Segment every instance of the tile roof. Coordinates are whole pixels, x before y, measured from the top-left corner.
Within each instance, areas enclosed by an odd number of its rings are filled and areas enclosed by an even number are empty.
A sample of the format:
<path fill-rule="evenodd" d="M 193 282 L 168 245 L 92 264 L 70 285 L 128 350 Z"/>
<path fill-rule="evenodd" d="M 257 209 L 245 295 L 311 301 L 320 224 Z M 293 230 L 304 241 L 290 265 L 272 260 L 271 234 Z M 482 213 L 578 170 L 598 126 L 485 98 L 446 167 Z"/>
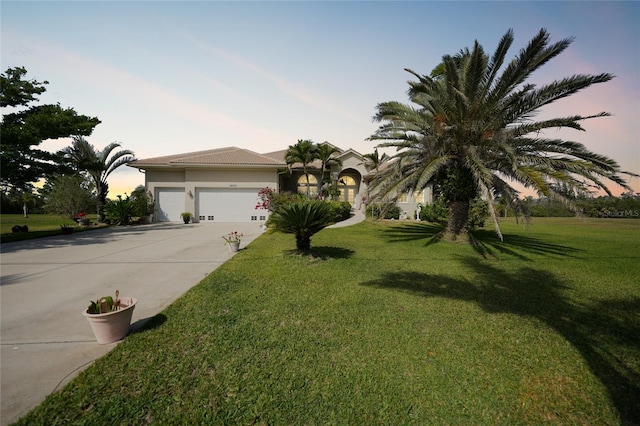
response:
<path fill-rule="evenodd" d="M 165 156 L 137 160 L 128 164 L 132 167 L 141 168 L 148 166 L 231 166 L 235 165 L 242 166 L 269 166 L 284 167 L 287 165 L 278 157 L 273 157 L 267 154 L 261 154 L 245 149 L 234 147 L 222 148 Z"/>

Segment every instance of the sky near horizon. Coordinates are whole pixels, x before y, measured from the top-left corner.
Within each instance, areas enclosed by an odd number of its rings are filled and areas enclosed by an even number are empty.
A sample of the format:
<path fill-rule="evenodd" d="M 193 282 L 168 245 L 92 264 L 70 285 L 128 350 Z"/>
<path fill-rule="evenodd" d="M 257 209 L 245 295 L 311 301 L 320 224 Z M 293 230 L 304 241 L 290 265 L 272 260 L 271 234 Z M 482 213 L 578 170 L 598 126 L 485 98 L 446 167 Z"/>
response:
<path fill-rule="evenodd" d="M 138 159 L 232 146 L 263 153 L 284 149 L 302 139 L 331 143 L 343 149 L 351 148 L 363 154 L 372 152 L 376 143 L 365 140 L 379 127 L 372 120 L 377 103 L 394 100 L 407 103 L 407 81 L 413 78 L 404 68 L 428 75 L 445 54 L 454 54 L 478 40 L 487 53 L 493 53 L 502 35 L 511 27 L 516 38 L 507 58 L 512 58 L 544 27 L 550 32 L 552 43 L 571 36 L 575 40 L 565 52 L 544 66 L 528 80 L 539 85 L 576 74 L 613 73 L 617 78 L 594 86 L 543 109 L 538 117 L 589 115 L 607 111 L 613 116 L 583 121 L 586 132 L 546 130 L 544 136 L 576 141 L 617 161 L 623 170 L 640 174 L 640 3 L 633 1 L 427 2 L 299 2 L 45 1 L 4 1 L 1 5 L 1 70 L 24 65 L 28 78 L 49 82 L 40 103 L 57 103 L 102 121 L 87 140 L 99 149 L 114 141 L 135 152 Z M 110 197 L 129 192 L 144 182 L 144 175 L 129 167 L 120 168 L 109 177 Z M 43 142 L 42 148 L 54 151 L 70 145 L 70 139 Z M 640 192 L 640 178 L 629 180 L 635 192 Z M 612 184 L 615 195 L 622 190 Z"/>

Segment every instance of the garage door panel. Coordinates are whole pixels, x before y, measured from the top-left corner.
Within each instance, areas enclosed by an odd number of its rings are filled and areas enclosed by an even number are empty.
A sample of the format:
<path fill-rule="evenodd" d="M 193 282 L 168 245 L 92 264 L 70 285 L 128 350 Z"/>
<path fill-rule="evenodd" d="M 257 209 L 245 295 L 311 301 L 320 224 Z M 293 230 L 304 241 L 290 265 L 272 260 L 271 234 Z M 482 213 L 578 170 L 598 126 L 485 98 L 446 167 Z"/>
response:
<path fill-rule="evenodd" d="M 231 222 L 246 222 L 262 220 L 266 219 L 266 210 L 255 210 L 259 188 L 235 188 L 233 189 L 201 189 L 197 191 L 197 205 L 198 217 L 200 221 Z"/>
<path fill-rule="evenodd" d="M 157 203 L 156 208 L 155 221 L 163 222 L 168 221 L 181 221 L 180 214 L 184 211 L 185 201 L 185 188 L 158 188 L 156 191 L 156 197 Z"/>

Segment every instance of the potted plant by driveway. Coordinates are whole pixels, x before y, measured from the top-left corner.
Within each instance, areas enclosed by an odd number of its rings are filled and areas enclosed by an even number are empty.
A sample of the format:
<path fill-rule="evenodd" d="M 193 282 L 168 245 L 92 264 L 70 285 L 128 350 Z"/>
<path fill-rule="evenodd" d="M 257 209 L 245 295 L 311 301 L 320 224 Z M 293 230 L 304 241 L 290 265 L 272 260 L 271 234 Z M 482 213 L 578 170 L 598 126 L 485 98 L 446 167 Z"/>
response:
<path fill-rule="evenodd" d="M 64 235 L 69 235 L 73 233 L 74 229 L 74 228 L 65 224 L 60 226 L 61 234 Z"/>
<path fill-rule="evenodd" d="M 236 252 L 240 249 L 239 248 L 243 234 L 236 231 L 234 231 L 225 236 L 221 237 L 225 240 L 225 244 L 228 245 L 231 252 Z"/>
<path fill-rule="evenodd" d="M 193 216 L 191 212 L 182 212 L 181 215 L 180 215 L 183 220 L 185 224 L 187 224 L 191 221 L 192 217 Z"/>
<path fill-rule="evenodd" d="M 74 217 L 77 223 L 82 226 L 88 226 L 90 223 L 89 217 L 88 217 L 87 213 L 81 212 L 82 213 L 77 213 Z"/>
<path fill-rule="evenodd" d="M 91 326 L 97 341 L 100 344 L 109 344 L 120 340 L 126 336 L 129 330 L 133 311 L 138 300 L 132 297 L 125 297 L 119 298 L 119 290 L 115 291 L 115 299 L 110 296 L 103 297 L 95 301 L 91 301 L 89 306 L 83 313 L 89 322 Z"/>

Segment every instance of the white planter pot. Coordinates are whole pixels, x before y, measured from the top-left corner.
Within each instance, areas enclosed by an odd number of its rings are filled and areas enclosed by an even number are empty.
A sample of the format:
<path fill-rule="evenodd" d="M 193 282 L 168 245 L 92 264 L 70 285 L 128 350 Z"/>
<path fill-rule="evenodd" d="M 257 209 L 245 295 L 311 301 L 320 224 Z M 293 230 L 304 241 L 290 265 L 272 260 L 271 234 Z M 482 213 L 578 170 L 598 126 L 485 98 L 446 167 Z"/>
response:
<path fill-rule="evenodd" d="M 98 343 L 103 344 L 113 343 L 122 339 L 127 335 L 130 325 L 133 311 L 137 302 L 137 298 L 127 297 L 120 297 L 121 307 L 119 310 L 100 314 L 89 314 L 86 309 L 82 314 L 88 319 Z"/>
<path fill-rule="evenodd" d="M 231 252 L 235 252 L 239 251 L 240 242 L 230 242 L 229 241 L 228 246 Z"/>

